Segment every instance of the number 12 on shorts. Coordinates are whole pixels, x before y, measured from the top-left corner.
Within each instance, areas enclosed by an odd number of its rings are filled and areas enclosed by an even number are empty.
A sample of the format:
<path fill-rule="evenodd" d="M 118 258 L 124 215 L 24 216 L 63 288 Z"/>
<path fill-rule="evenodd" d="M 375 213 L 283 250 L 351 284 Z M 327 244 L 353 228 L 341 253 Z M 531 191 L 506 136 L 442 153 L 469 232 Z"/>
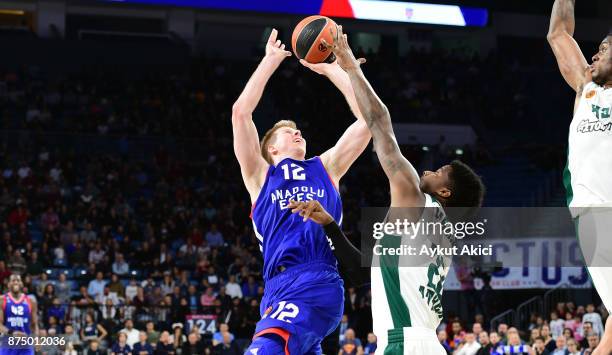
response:
<path fill-rule="evenodd" d="M 270 318 L 275 319 L 289 323 L 292 323 L 291 319 L 294 319 L 299 313 L 299 307 L 292 303 L 288 303 L 285 301 L 280 301 L 277 306 L 276 310 L 272 309 L 273 313 L 269 315 Z M 261 319 L 264 319 L 268 317 L 268 313 L 265 313 Z"/>

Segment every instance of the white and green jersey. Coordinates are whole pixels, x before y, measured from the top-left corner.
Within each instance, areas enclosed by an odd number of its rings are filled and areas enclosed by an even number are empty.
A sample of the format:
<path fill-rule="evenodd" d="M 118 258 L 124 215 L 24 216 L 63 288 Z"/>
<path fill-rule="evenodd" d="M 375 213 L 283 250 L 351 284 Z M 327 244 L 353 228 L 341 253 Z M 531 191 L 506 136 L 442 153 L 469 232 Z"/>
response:
<path fill-rule="evenodd" d="M 590 81 L 584 88 L 572 121 L 570 125 L 568 148 L 568 159 L 563 178 L 567 193 L 567 202 L 575 217 L 580 214 L 580 210 L 575 208 L 612 204 L 612 88 L 606 89 Z"/>
<path fill-rule="evenodd" d="M 434 332 L 442 319 L 443 313 L 441 298 L 444 284 L 451 262 L 451 257 L 428 257 L 423 265 L 417 266 L 404 267 L 401 258 L 410 258 L 410 256 L 374 256 L 375 260 L 371 269 L 371 282 L 373 330 L 378 339 L 377 354 L 383 353 L 389 341 L 388 331 L 392 330 L 399 331 L 407 327 L 428 328 Z M 425 208 L 421 217 L 421 221 L 442 223 L 447 219 L 441 205 L 430 196 L 426 194 Z M 385 247 L 394 248 L 408 244 L 416 244 L 407 241 L 408 236 L 395 236 L 387 235 L 377 242 Z M 439 243 L 430 241 L 430 246 Z"/>

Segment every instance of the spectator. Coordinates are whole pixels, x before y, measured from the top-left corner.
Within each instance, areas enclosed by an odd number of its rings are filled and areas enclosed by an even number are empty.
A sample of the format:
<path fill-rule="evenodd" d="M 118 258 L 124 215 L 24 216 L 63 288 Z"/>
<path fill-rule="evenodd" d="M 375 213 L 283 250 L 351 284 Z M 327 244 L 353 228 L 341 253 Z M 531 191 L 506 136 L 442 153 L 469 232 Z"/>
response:
<path fill-rule="evenodd" d="M 461 322 L 457 320 L 456 320 L 451 323 L 452 335 L 452 339 L 449 343 L 452 349 L 456 349 L 462 342 L 465 335 L 465 331 L 463 329 Z"/>
<path fill-rule="evenodd" d="M 157 344 L 159 341 L 160 337 L 160 333 L 156 330 L 155 329 L 155 323 L 151 321 L 148 321 L 145 326 L 147 335 L 147 342 L 150 344 Z"/>
<path fill-rule="evenodd" d="M 105 285 L 106 285 L 106 281 L 103 280 L 103 274 L 102 272 L 98 272 L 96 273 L 96 277 L 95 279 L 90 281 L 87 289 L 88 295 L 92 297 L 92 298 L 96 298 L 98 295 L 103 294 Z"/>
<path fill-rule="evenodd" d="M 581 331 L 582 341 L 580 342 L 581 348 L 585 349 L 589 347 L 589 344 L 588 337 L 592 335 L 596 334 L 593 329 L 592 323 L 588 321 L 582 323 Z"/>
<path fill-rule="evenodd" d="M 97 241 L 97 234 L 93 227 L 91 222 L 86 222 L 84 228 L 80 233 L 80 241 L 86 244 L 92 243 Z M 89 263 L 95 263 L 99 262 L 104 255 L 104 252 L 100 249 L 96 248 L 96 254 L 94 254 L 94 258 L 100 257 L 97 262 L 91 260 L 91 254 L 90 252 Z M 96 243 L 96 246 L 102 246 L 98 243 Z M 100 252 L 102 252 L 102 256 L 99 255 Z"/>
<path fill-rule="evenodd" d="M 38 254 L 37 252 L 32 252 L 30 256 L 30 260 L 26 268 L 26 273 L 32 275 L 39 275 L 43 273 L 43 266 L 41 262 L 39 261 Z"/>
<path fill-rule="evenodd" d="M 89 263 L 93 264 L 97 264 L 101 263 L 106 255 L 106 253 L 102 248 L 102 247 L 99 241 L 95 245 L 94 249 L 90 250 L 88 257 L 88 259 Z"/>
<path fill-rule="evenodd" d="M 125 296 L 125 288 L 122 283 L 117 274 L 112 274 L 111 277 L 111 282 L 107 285 L 109 289 L 110 292 L 115 294 L 116 296 L 120 298 L 124 298 Z"/>
<path fill-rule="evenodd" d="M 12 272 L 21 274 L 25 272 L 26 268 L 26 261 L 24 257 L 22 255 L 20 250 L 19 249 L 15 249 L 10 257 L 8 258 L 7 263 L 8 268 L 12 271 Z"/>
<path fill-rule="evenodd" d="M 575 339 L 571 338 L 569 339 L 567 339 L 567 355 L 581 355 L 581 352 L 578 343 Z"/>
<path fill-rule="evenodd" d="M 147 333 L 143 331 L 140 331 L 139 336 L 139 342 L 135 343 L 133 347 L 133 355 L 152 355 L 153 353 L 153 348 L 149 343 L 147 340 Z"/>
<path fill-rule="evenodd" d="M 480 333 L 484 330 L 483 329 L 481 323 L 477 322 L 474 322 L 472 326 L 472 333 L 478 338 Z"/>
<path fill-rule="evenodd" d="M 67 342 L 65 346 L 66 349 L 65 350 L 63 353 L 63 355 L 78 355 L 78 353 L 75 349 L 74 345 L 70 342 Z"/>
<path fill-rule="evenodd" d="M 130 346 L 127 342 L 127 334 L 121 331 L 118 335 L 118 340 L 112 347 L 111 351 L 111 355 L 132 355 L 132 351 Z"/>
<path fill-rule="evenodd" d="M 226 287 L 226 294 L 233 298 L 238 297 L 236 298 L 241 298 L 243 297 L 242 290 L 240 286 L 236 281 L 236 279 L 235 275 L 230 275 L 228 279 L 228 282 L 225 287 Z"/>
<path fill-rule="evenodd" d="M 46 211 L 46 212 L 42 214 L 41 219 L 41 227 L 45 229 L 46 230 L 54 230 L 58 227 L 60 223 L 59 216 L 55 212 L 52 206 L 49 206 Z"/>
<path fill-rule="evenodd" d="M 465 334 L 464 339 L 454 352 L 453 355 L 475 355 L 482 346 L 476 340 L 474 333 L 469 332 Z"/>
<path fill-rule="evenodd" d="M 364 355 L 373 355 L 375 352 L 377 348 L 377 339 L 374 333 L 370 332 L 367 336 L 367 342 L 365 346 L 364 347 Z"/>
<path fill-rule="evenodd" d="M 199 335 L 194 332 L 192 332 L 188 335 L 187 342 L 183 344 L 182 349 L 182 355 L 199 355 L 204 354 L 204 347 L 203 343 L 199 339 Z"/>
<path fill-rule="evenodd" d="M 170 341 L 170 336 L 168 332 L 169 331 L 162 331 L 160 335 L 159 340 L 155 348 L 154 354 L 157 355 L 174 355 L 175 353 L 175 349 L 173 345 Z"/>
<path fill-rule="evenodd" d="M 62 304 L 68 304 L 70 298 L 72 286 L 71 282 L 67 281 L 66 273 L 59 273 L 59 279 L 55 286 L 55 293 L 58 298 Z"/>
<path fill-rule="evenodd" d="M 128 302 L 131 302 L 137 294 L 138 293 L 138 289 L 137 280 L 133 277 L 130 281 L 130 282 L 127 287 L 126 285 L 125 292 L 125 296 Z"/>
<path fill-rule="evenodd" d="M 121 276 L 128 274 L 129 270 L 129 263 L 125 262 L 123 254 L 117 252 L 115 261 L 112 265 L 112 269 L 113 273 L 114 273 Z"/>
<path fill-rule="evenodd" d="M 100 348 L 100 343 L 96 340 L 92 340 L 89 344 L 84 352 L 84 355 L 106 355 L 107 353 L 106 351 L 102 351 Z"/>
<path fill-rule="evenodd" d="M 567 350 L 566 343 L 566 339 L 564 336 L 560 335 L 561 336 L 558 336 L 555 342 L 556 344 L 555 350 L 552 353 L 552 355 L 566 355 Z"/>
<path fill-rule="evenodd" d="M 126 342 L 130 347 L 131 349 L 139 340 L 140 331 L 134 328 L 134 326 L 133 321 L 130 319 L 126 319 L 124 325 L 125 323 L 125 328 L 120 331 L 120 332 L 125 333 L 127 337 Z"/>
<path fill-rule="evenodd" d="M 229 328 L 227 324 L 226 323 L 223 323 L 219 324 L 219 331 L 213 334 L 212 343 L 213 347 L 221 343 L 223 343 L 223 334 L 228 333 L 232 341 L 234 340 L 234 336 L 233 334 L 229 332 Z"/>
<path fill-rule="evenodd" d="M 450 345 L 448 341 L 448 339 L 447 332 L 443 329 L 441 329 L 437 331 L 437 336 L 440 343 L 445 350 L 447 354 L 452 354 L 453 350 Z"/>
<path fill-rule="evenodd" d="M 556 344 L 551 335 L 550 328 L 549 326 L 545 324 L 541 327 L 540 332 L 541 335 L 544 339 L 546 349 L 551 353 L 555 350 L 556 346 Z"/>
<path fill-rule="evenodd" d="M 224 332 L 222 338 L 222 342 L 218 343 L 213 349 L 213 354 L 224 355 L 239 355 L 243 353 L 241 351 L 233 340 L 233 336 L 228 332 Z"/>
<path fill-rule="evenodd" d="M 108 334 L 106 330 L 102 325 L 98 324 L 94 321 L 94 316 L 93 312 L 88 312 L 85 317 L 85 323 L 82 327 L 80 333 L 82 341 L 85 343 L 94 341 L 101 342 L 105 339 Z"/>
<path fill-rule="evenodd" d="M 82 342 L 79 336 L 75 333 L 74 328 L 72 324 L 66 324 L 64 329 L 64 333 L 61 337 L 65 338 L 66 343 L 71 343 L 74 347 L 74 348 L 79 350 L 82 349 Z"/>
<path fill-rule="evenodd" d="M 489 338 L 489 334 L 485 331 L 481 331 L 478 336 L 478 342 L 479 342 L 481 346 L 476 353 L 476 355 L 489 355 L 493 352 L 493 347 L 491 343 Z"/>
<path fill-rule="evenodd" d="M 111 300 L 111 305 L 117 305 L 119 304 L 119 300 L 116 293 L 110 291 L 110 286 L 106 285 L 103 290 L 103 292 L 96 297 L 95 301 L 100 305 L 105 305 L 107 304 L 107 300 Z"/>
<path fill-rule="evenodd" d="M 224 245 L 224 241 L 223 236 L 219 230 L 217 229 L 217 225 L 213 223 L 209 232 L 207 232 L 205 238 L 207 243 L 211 248 L 220 247 Z"/>
<path fill-rule="evenodd" d="M 588 347 L 585 349 L 584 354 L 587 355 L 591 355 L 595 349 L 599 344 L 600 339 L 598 335 L 594 333 L 587 337 L 588 343 Z"/>
<path fill-rule="evenodd" d="M 339 355 L 363 355 L 363 348 L 360 340 L 356 338 L 353 329 L 349 328 L 344 332 L 344 339 L 340 343 L 340 348 Z"/>
<path fill-rule="evenodd" d="M 490 339 L 492 349 L 497 349 L 499 345 L 502 345 L 501 338 L 497 332 L 493 331 L 489 333 L 489 341 Z"/>
<path fill-rule="evenodd" d="M 534 339 L 533 347 L 535 354 L 533 355 L 550 355 L 550 352 L 546 349 L 545 345 L 545 341 L 544 337 L 540 336 L 539 336 Z"/>
<path fill-rule="evenodd" d="M 552 339 L 555 340 L 562 335 L 564 327 L 564 320 L 559 318 L 557 314 L 558 313 L 554 311 L 550 313 L 550 320 L 549 325 L 551 332 Z"/>
<path fill-rule="evenodd" d="M 582 319 L 584 325 L 585 322 L 591 322 L 593 330 L 597 335 L 601 337 L 604 328 L 603 326 L 602 319 L 600 314 L 595 312 L 595 306 L 592 304 L 588 304 L 586 308 L 586 315 L 585 313 Z"/>
<path fill-rule="evenodd" d="M 183 345 L 186 341 L 187 339 L 185 335 L 183 333 L 183 324 L 181 323 L 173 323 L 172 326 L 173 333 L 170 337 L 170 341 L 173 345 L 175 349 L 181 349 Z"/>
<path fill-rule="evenodd" d="M 210 307 L 213 306 L 216 299 L 216 297 L 213 293 L 213 291 L 212 287 L 207 287 L 205 293 L 201 295 L 200 301 L 200 305 L 206 309 L 206 307 Z"/>
<path fill-rule="evenodd" d="M 242 287 L 242 293 L 245 298 L 252 298 L 257 296 L 257 290 L 259 286 L 256 282 L 254 277 L 253 276 L 249 276 L 247 281 L 245 281 Z"/>
<path fill-rule="evenodd" d="M 18 200 L 16 208 L 9 214 L 7 221 L 11 227 L 15 227 L 22 224 L 26 224 L 30 216 L 30 212 L 26 209 L 21 200 Z"/>

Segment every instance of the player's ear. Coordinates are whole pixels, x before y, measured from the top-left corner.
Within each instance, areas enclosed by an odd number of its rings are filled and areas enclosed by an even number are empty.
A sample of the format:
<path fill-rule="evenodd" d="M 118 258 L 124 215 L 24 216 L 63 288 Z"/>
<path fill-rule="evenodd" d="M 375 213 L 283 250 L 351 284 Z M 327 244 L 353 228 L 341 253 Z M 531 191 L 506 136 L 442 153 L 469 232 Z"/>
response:
<path fill-rule="evenodd" d="M 444 199 L 448 199 L 451 195 L 451 190 L 446 187 L 442 187 L 437 190 L 436 193 L 437 196 Z"/>

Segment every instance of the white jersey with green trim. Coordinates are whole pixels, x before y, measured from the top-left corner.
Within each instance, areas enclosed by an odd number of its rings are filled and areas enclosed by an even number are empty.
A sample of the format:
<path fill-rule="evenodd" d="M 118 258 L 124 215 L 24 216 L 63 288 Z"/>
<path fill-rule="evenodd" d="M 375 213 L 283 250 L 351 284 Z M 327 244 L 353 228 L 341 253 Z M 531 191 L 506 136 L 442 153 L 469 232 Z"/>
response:
<path fill-rule="evenodd" d="M 431 329 L 433 333 L 442 320 L 442 304 L 441 300 L 443 285 L 449 270 L 451 262 L 451 257 L 428 257 L 422 265 L 406 267 L 397 265 L 413 265 L 410 261 L 403 263 L 396 257 L 391 266 L 386 268 L 382 265 L 384 256 L 374 255 L 374 261 L 371 270 L 371 283 L 373 330 L 377 338 L 377 349 L 376 354 L 382 354 L 388 343 L 388 331 L 392 329 L 414 327 Z M 425 206 L 420 221 L 445 223 L 447 217 L 441 205 L 429 195 L 425 194 L 426 199 Z M 401 236 L 401 245 L 415 245 L 415 242 L 407 242 L 408 236 Z M 400 238 L 391 236 L 396 241 L 392 241 L 396 247 L 400 245 Z M 376 244 L 384 244 L 385 236 Z M 398 258 L 410 258 L 410 256 L 401 256 Z M 440 243 L 431 242 L 430 246 Z"/>
<path fill-rule="evenodd" d="M 564 184 L 566 188 L 568 205 L 575 217 L 580 214 L 580 208 L 601 205 L 612 205 L 612 88 L 605 88 L 592 82 L 585 85 L 577 108 L 570 126 L 568 144 L 568 158 L 566 170 L 564 174 Z"/>

